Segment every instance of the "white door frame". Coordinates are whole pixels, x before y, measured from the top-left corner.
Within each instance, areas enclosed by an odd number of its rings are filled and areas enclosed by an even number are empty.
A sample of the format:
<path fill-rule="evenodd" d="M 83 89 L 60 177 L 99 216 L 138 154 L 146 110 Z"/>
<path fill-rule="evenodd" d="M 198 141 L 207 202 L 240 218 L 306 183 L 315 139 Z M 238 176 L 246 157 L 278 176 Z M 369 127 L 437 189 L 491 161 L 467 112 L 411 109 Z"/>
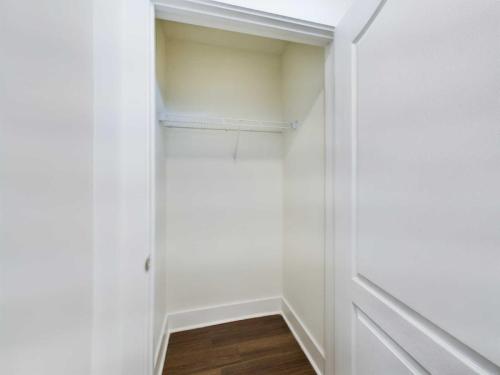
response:
<path fill-rule="evenodd" d="M 92 355 L 92 375 L 151 375 L 153 370 L 152 325 L 152 272 L 145 272 L 145 260 L 153 254 L 154 244 L 154 75 L 154 23 L 154 4 L 148 0 L 93 0 L 94 102 L 94 174 L 93 178 L 94 212 L 94 297 Z"/>
<path fill-rule="evenodd" d="M 146 274 L 144 264 L 148 256 L 154 257 L 155 219 L 155 144 L 154 140 L 155 114 L 155 56 L 154 37 L 155 17 L 188 23 L 325 47 L 326 207 L 325 286 L 325 332 L 326 374 L 333 374 L 333 135 L 333 27 L 208 0 L 112 0 L 105 2 L 94 0 L 94 62 L 95 84 L 94 96 L 95 110 L 94 190 L 95 214 L 95 300 L 93 346 L 93 374 L 153 375 L 153 335 L 154 259 L 152 270 Z M 110 311 L 114 316 L 110 322 Z"/>
<path fill-rule="evenodd" d="M 325 223 L 325 326 L 325 374 L 333 374 L 334 364 L 333 345 L 334 339 L 333 281 L 334 277 L 333 220 L 333 110 L 334 103 L 333 96 L 334 79 L 333 60 L 333 27 L 316 23 L 226 4 L 219 3 L 214 1 L 164 0 L 152 0 L 157 18 L 244 33 L 266 37 L 280 39 L 323 47 L 325 51 L 325 143 L 325 199 Z M 154 283 L 152 283 L 150 293 L 154 296 Z M 154 59 L 154 49 L 151 53 Z M 154 19 L 150 21 L 154 24 Z"/>

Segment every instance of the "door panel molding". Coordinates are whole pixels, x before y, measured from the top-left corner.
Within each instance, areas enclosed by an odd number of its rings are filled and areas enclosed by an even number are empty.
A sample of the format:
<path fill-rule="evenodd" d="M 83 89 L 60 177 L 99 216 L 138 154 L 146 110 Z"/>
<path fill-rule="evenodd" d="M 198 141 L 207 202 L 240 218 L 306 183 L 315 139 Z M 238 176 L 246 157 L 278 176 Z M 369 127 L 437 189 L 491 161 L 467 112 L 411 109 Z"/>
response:
<path fill-rule="evenodd" d="M 382 347 L 383 347 L 387 350 L 403 365 L 413 374 L 425 375 L 429 375 L 431 374 L 402 347 L 376 323 L 355 304 L 355 313 L 357 321 L 369 330 L 373 336 L 375 336 Z"/>
<path fill-rule="evenodd" d="M 383 317 L 383 322 L 379 320 L 376 324 L 386 328 L 393 336 L 389 335 L 392 339 L 396 338 L 414 353 L 415 358 L 430 371 L 434 373 L 462 374 L 471 373 L 485 374 L 486 373 L 497 374 L 499 369 L 495 364 L 461 342 L 414 310 L 363 276 L 358 274 L 353 280 L 355 287 L 353 294 L 353 300 L 366 309 L 365 313 L 367 317 L 372 316 Z M 404 332 L 401 336 L 398 332 Z M 446 357 L 446 361 L 441 360 Z"/>

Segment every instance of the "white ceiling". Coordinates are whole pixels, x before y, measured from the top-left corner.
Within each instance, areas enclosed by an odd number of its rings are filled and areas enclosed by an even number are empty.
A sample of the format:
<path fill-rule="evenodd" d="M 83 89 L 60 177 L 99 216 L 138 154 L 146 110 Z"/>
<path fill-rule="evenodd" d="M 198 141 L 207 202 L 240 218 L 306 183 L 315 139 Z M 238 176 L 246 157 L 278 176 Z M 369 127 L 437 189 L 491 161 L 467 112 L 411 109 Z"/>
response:
<path fill-rule="evenodd" d="M 159 20 L 159 22 L 166 38 L 168 39 L 183 40 L 205 44 L 234 48 L 273 54 L 282 54 L 288 42 L 279 40 L 256 36 L 234 32 L 180 23 L 171 21 Z"/>

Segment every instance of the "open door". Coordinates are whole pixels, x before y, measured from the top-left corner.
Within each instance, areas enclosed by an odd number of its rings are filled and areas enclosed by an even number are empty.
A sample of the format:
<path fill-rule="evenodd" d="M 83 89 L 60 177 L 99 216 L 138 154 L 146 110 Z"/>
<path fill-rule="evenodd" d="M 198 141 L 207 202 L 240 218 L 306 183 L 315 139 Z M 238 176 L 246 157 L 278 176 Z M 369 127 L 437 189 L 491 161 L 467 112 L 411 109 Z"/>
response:
<path fill-rule="evenodd" d="M 335 173 L 335 245 L 336 249 L 335 312 L 335 374 L 500 374 L 500 110 L 500 1 L 492 0 L 386 0 L 357 0 L 336 30 L 335 42 L 336 76 Z"/>

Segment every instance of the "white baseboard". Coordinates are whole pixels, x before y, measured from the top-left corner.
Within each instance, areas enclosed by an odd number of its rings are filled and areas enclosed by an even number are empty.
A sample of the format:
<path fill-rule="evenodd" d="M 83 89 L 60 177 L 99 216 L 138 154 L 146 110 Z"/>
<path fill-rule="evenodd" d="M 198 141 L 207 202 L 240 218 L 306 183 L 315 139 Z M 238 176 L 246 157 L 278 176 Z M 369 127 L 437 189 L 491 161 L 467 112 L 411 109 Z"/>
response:
<path fill-rule="evenodd" d="M 154 375 L 161 375 L 163 371 L 163 368 L 165 360 L 170 334 L 168 330 L 168 315 L 166 314 L 163 322 L 162 327 L 160 339 L 155 349 L 154 366 Z"/>
<path fill-rule="evenodd" d="M 296 339 L 318 375 L 323 375 L 325 366 L 325 355 L 323 349 L 316 341 L 286 299 L 283 296 L 282 301 L 282 315 Z"/>
<path fill-rule="evenodd" d="M 176 312 L 169 314 L 168 321 L 168 329 L 170 333 L 209 326 L 229 322 L 281 313 L 281 297 L 270 298 L 247 301 L 231 304 L 220 305 L 192 310 Z"/>

